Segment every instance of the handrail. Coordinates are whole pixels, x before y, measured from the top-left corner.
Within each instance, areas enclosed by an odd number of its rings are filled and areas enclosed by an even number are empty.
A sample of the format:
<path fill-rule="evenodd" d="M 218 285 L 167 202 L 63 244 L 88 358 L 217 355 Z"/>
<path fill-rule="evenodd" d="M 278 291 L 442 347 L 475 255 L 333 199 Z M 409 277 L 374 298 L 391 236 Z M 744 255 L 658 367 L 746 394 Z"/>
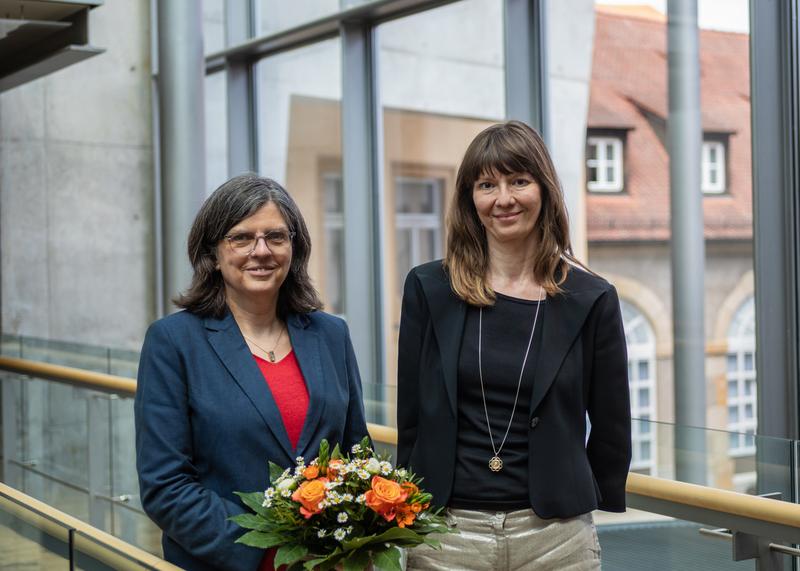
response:
<path fill-rule="evenodd" d="M 74 517 L 64 513 L 1 482 L 0 483 L 0 510 L 22 520 L 57 540 L 70 543 L 69 530 L 73 530 L 92 541 L 82 541 L 79 550 L 114 569 L 127 570 L 140 570 L 142 566 L 162 571 L 180 571 L 180 568 L 154 555 L 140 549 L 96 528 Z"/>
<path fill-rule="evenodd" d="M 0 370 L 11 372 L 88 389 L 133 397 L 136 390 L 136 381 L 132 379 L 65 366 L 5 356 L 0 356 Z M 396 429 L 378 424 L 368 423 L 368 430 L 375 441 L 387 444 L 396 445 L 397 441 Z"/>
<path fill-rule="evenodd" d="M 723 490 L 633 473 L 629 473 L 626 488 L 630 503 L 639 508 L 643 502 L 658 502 L 662 508 L 665 503 L 685 507 L 690 510 L 701 511 L 707 516 L 714 513 L 725 514 L 741 519 L 746 519 L 784 527 L 782 538 L 788 534 L 798 538 L 796 542 L 800 544 L 800 505 Z M 0 369 L 101 391 L 111 391 L 114 387 L 118 393 L 133 397 L 136 385 L 134 380 L 62 366 L 8 357 L 0 356 Z M 393 445 L 397 445 L 397 429 L 388 426 L 369 424 L 368 428 L 373 439 L 377 442 Z M 685 516 L 684 519 L 704 520 Z M 657 513 L 667 513 L 671 510 L 661 510 Z"/>
<path fill-rule="evenodd" d="M 70 367 L 48 363 L 4 356 L 0 356 L 0 370 L 12 372 L 89 389 L 105 392 L 110 392 L 127 396 L 134 396 L 136 389 L 136 381 L 132 379 Z"/>
<path fill-rule="evenodd" d="M 629 473 L 626 486 L 627 493 L 638 495 L 692 507 L 726 513 L 760 521 L 798 528 L 800 533 L 800 505 L 788 502 L 703 486 L 634 473 Z"/>

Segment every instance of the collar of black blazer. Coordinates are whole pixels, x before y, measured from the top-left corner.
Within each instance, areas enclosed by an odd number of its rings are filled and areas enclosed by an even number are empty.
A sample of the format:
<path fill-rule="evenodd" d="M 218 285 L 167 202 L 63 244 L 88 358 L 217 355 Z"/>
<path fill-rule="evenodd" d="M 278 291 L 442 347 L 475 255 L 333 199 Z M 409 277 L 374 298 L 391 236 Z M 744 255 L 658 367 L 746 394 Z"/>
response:
<path fill-rule="evenodd" d="M 596 301 L 610 288 L 608 282 L 579 268 L 571 267 L 566 280 L 561 286 L 563 293 L 548 297 L 542 313 L 542 345 L 535 372 L 535 380 L 529 409 L 531 417 L 552 384 L 562 363 Z M 429 308 L 435 336 L 440 350 L 445 384 L 452 413 L 457 417 L 457 367 L 465 320 L 467 304 L 453 293 L 447 274 L 441 262 L 420 266 L 416 271 Z"/>

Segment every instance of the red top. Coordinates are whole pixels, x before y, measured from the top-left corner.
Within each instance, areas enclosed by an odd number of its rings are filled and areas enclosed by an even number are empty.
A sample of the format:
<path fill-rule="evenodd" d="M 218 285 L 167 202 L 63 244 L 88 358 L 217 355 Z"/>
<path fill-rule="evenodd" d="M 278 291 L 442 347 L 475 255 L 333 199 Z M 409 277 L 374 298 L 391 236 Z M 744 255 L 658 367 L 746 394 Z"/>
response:
<path fill-rule="evenodd" d="M 292 350 L 288 355 L 278 362 L 272 363 L 257 356 L 253 355 L 267 383 L 279 410 L 291 444 L 293 449 L 296 449 L 302 430 L 308 409 L 309 399 L 307 387 L 295 355 Z M 270 549 L 265 554 L 258 571 L 273 571 L 275 549 Z"/>
<path fill-rule="evenodd" d="M 309 403 L 308 391 L 301 371 L 294 352 L 290 351 L 288 355 L 276 363 L 272 363 L 257 356 L 253 355 L 268 385 L 281 416 L 292 447 L 296 450 L 306 416 Z"/>

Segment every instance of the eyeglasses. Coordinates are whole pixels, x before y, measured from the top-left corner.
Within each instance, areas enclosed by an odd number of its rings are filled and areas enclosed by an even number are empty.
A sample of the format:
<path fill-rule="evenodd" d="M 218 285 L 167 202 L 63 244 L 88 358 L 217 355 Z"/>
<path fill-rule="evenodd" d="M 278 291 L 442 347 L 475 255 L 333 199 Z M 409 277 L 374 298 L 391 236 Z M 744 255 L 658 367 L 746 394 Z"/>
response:
<path fill-rule="evenodd" d="M 225 235 L 224 237 L 228 242 L 232 250 L 236 253 L 242 255 L 250 255 L 256 249 L 258 241 L 263 238 L 267 247 L 272 251 L 283 250 L 289 246 L 295 235 L 292 231 L 280 229 L 281 230 L 271 230 L 261 234 L 257 234 L 250 232 L 241 232 Z"/>

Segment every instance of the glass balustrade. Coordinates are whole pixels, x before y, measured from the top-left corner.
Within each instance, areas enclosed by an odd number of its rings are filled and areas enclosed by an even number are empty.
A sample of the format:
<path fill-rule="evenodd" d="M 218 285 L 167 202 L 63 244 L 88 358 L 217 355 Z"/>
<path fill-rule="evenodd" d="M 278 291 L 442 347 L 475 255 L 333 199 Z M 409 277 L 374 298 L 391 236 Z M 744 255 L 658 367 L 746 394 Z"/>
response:
<path fill-rule="evenodd" d="M 132 395 L 113 395 L 2 371 L 4 462 L 4 480 L 12 486 L 151 553 L 160 554 L 160 532 L 143 513 L 139 498 L 135 466 L 133 410 Z M 785 501 L 797 501 L 792 482 L 796 474 L 796 441 L 634 419 L 632 472 L 749 494 L 775 494 Z M 604 554 L 604 569 L 702 569 L 706 570 L 752 568 L 752 562 L 732 562 L 730 542 L 698 532 L 702 525 L 632 508 L 623 514 L 594 513 Z M 59 363 L 130 377 L 135 374 L 137 354 L 85 348 L 71 355 L 72 346 L 3 336 L 2 354 Z M 3 512 L 2 533 L 8 537 L 25 536 L 18 548 L 33 557 L 55 557 L 59 550 L 46 549 L 46 555 L 38 545 L 53 538 L 30 538 L 24 523 Z M 365 395 L 376 395 L 376 400 L 364 399 L 370 421 L 381 407 L 381 384 L 365 388 Z M 395 454 L 394 444 L 376 441 L 379 451 Z"/>

